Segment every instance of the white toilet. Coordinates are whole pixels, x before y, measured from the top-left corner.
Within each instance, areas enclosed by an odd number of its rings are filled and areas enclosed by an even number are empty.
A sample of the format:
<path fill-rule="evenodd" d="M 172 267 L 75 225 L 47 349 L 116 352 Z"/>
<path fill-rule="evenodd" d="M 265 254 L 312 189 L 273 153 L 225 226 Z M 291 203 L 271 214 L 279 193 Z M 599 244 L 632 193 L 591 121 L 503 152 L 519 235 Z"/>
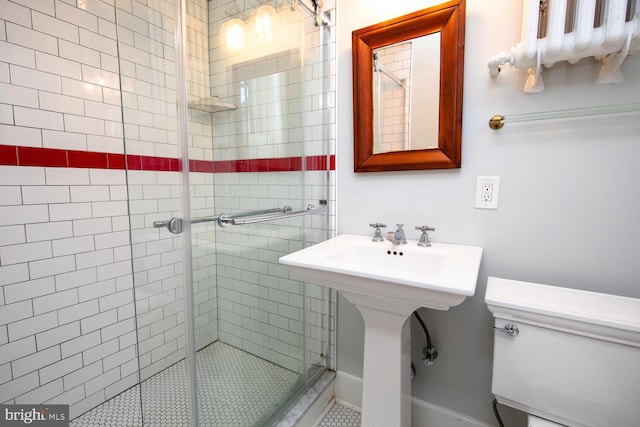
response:
<path fill-rule="evenodd" d="M 568 426 L 573 427 L 640 427 L 640 299 L 631 298 L 490 277 L 486 289 L 485 301 L 495 320 L 492 391 L 499 403 L 515 408 L 529 414 L 528 427 Z"/>

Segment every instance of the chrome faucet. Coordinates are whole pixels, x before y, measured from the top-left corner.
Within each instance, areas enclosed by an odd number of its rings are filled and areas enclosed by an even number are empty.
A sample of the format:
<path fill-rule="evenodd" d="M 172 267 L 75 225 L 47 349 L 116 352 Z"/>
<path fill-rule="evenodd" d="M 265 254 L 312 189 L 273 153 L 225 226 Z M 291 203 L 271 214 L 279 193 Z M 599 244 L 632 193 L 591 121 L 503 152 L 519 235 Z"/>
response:
<path fill-rule="evenodd" d="M 417 245 L 423 247 L 430 247 L 431 245 L 427 232 L 430 231 L 435 231 L 435 228 L 427 226 L 416 226 L 415 229 L 418 230 L 422 231 L 419 241 Z"/>
<path fill-rule="evenodd" d="M 393 235 L 392 243 L 395 245 L 400 245 L 407 244 L 407 242 L 403 228 L 404 224 L 396 224 L 397 228 Z"/>
<path fill-rule="evenodd" d="M 383 239 L 380 227 L 385 228 L 387 224 L 379 223 L 373 223 L 369 226 L 375 228 L 374 235 L 372 239 L 372 241 L 377 242 L 381 242 L 385 240 Z"/>

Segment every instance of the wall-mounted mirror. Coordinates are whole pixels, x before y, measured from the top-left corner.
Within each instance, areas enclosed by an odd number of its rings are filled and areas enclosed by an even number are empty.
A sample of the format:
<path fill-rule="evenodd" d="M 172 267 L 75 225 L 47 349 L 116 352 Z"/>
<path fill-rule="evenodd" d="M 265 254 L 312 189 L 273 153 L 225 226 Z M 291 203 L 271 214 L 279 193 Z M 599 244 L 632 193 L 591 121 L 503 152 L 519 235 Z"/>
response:
<path fill-rule="evenodd" d="M 461 163 L 461 142 L 465 12 L 465 0 L 454 0 L 355 31 L 352 35 L 353 60 L 354 138 L 354 172 L 460 168 Z"/>

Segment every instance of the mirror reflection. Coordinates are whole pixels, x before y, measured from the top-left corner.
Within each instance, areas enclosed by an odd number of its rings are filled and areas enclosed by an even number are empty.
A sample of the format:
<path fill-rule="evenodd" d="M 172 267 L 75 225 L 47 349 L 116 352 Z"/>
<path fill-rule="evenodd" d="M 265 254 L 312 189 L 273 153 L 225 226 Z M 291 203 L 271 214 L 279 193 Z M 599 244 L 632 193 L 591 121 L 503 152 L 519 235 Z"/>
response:
<path fill-rule="evenodd" d="M 465 0 L 452 0 L 441 4 L 359 29 L 352 32 L 354 140 L 354 173 L 369 172 L 461 168 L 462 114 L 464 63 Z"/>
<path fill-rule="evenodd" d="M 438 148 L 438 119 L 440 76 L 440 32 L 377 48 L 372 51 L 373 76 L 372 80 L 373 108 L 373 154 L 410 150 Z"/>

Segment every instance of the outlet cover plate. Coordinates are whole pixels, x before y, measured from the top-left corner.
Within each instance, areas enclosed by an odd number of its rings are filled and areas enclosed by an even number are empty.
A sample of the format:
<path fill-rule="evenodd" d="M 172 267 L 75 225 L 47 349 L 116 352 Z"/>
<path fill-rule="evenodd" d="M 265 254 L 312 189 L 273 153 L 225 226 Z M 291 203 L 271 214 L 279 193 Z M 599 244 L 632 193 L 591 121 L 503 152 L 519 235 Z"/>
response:
<path fill-rule="evenodd" d="M 475 200 L 474 207 L 480 209 L 498 209 L 498 202 L 500 190 L 500 176 L 478 176 L 476 184 Z"/>

